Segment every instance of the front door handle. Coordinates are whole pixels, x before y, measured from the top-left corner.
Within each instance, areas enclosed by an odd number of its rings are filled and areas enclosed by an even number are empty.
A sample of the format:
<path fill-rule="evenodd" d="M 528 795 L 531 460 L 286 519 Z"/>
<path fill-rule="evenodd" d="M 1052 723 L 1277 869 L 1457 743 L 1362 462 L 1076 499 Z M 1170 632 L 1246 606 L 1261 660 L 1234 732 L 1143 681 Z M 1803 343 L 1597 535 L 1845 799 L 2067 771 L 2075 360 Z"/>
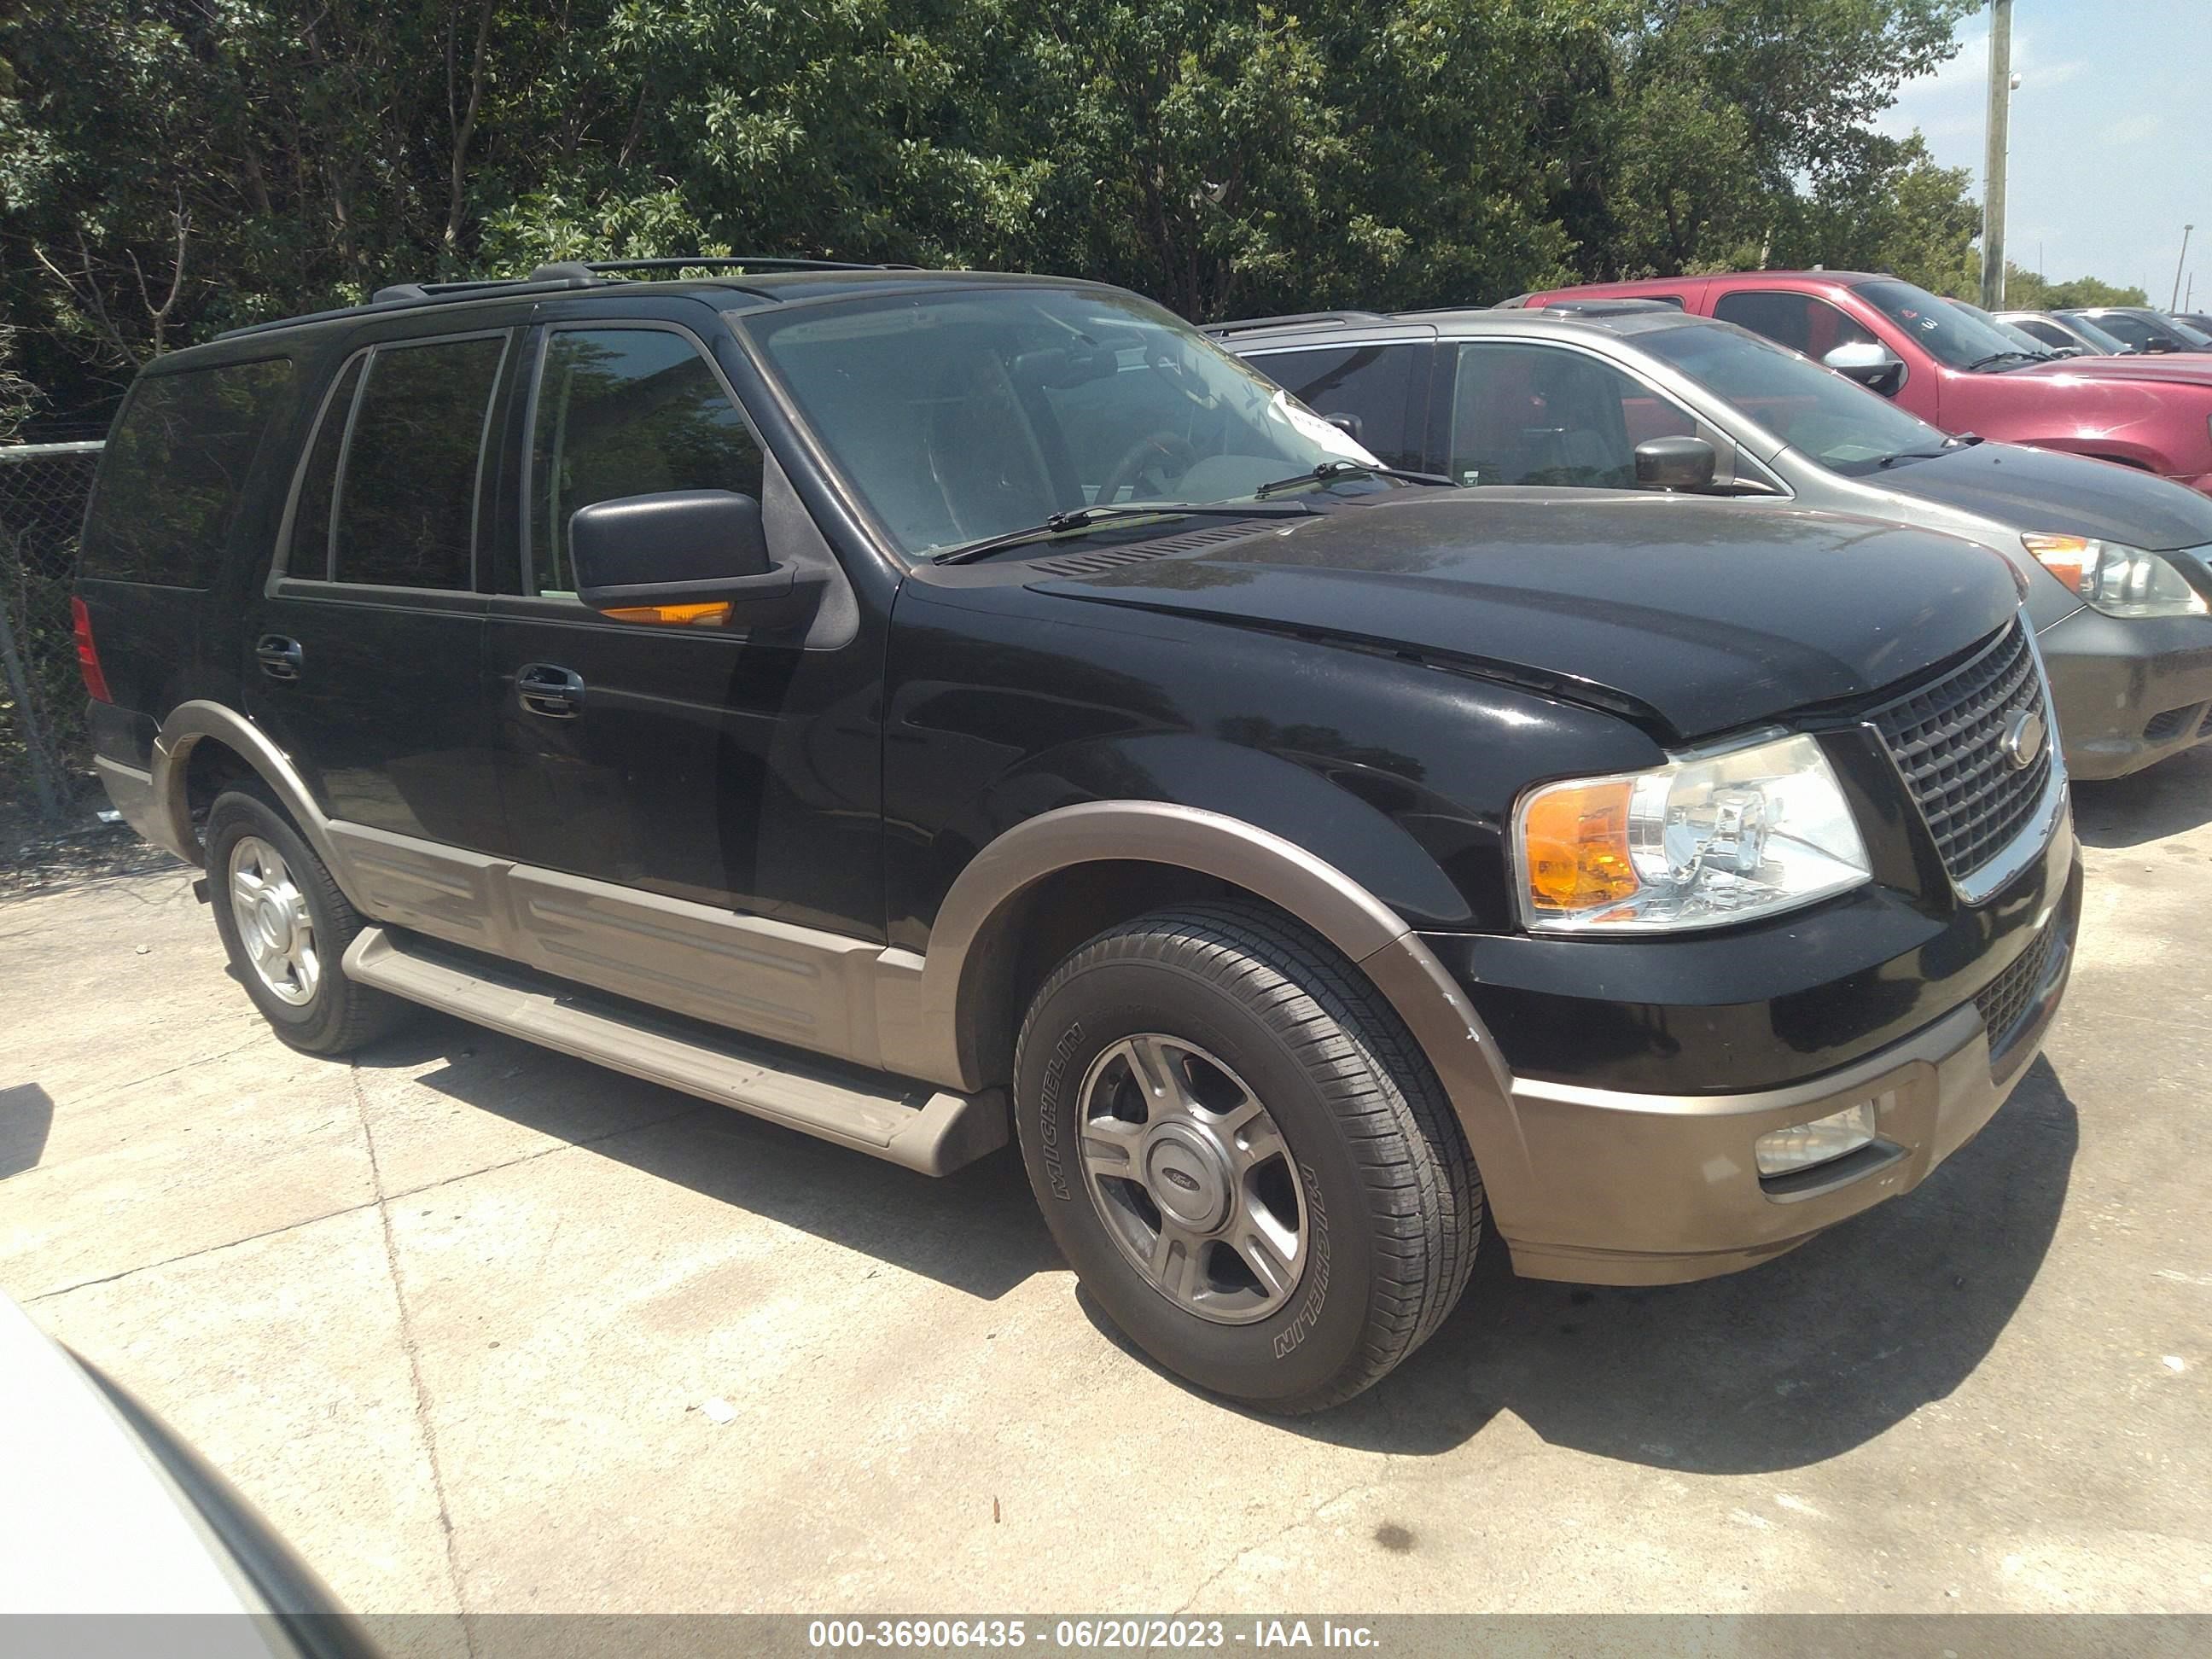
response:
<path fill-rule="evenodd" d="M 269 634 L 258 637 L 254 647 L 255 658 L 264 675 L 274 680 L 294 682 L 299 680 L 303 657 L 302 646 L 296 641 L 279 635 Z"/>
<path fill-rule="evenodd" d="M 568 719 L 580 714 L 585 695 L 585 684 L 580 675 L 555 665 L 528 664 L 518 670 L 516 682 L 519 698 L 525 710 L 548 718 Z"/>

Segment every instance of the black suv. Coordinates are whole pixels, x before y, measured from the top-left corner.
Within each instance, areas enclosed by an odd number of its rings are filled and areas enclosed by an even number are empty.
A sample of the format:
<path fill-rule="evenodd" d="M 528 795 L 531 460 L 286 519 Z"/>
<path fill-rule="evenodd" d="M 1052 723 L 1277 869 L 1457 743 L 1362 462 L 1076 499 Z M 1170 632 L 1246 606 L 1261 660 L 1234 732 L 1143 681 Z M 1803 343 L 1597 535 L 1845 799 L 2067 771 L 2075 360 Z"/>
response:
<path fill-rule="evenodd" d="M 77 623 L 103 776 L 131 823 L 197 864 L 239 975 L 283 1038 L 313 1054 L 343 1053 L 422 1002 L 933 1175 L 1016 1139 L 1050 1229 L 1097 1300 L 1147 1352 L 1206 1388 L 1281 1412 L 1326 1407 L 1375 1382 L 1439 1326 L 1466 1284 L 1486 1209 L 1522 1273 L 1614 1284 L 1684 1280 L 1754 1264 L 1918 1182 L 1995 1112 L 2037 1049 L 2068 973 L 2080 869 L 2039 660 L 2004 562 L 1944 535 L 1763 505 L 1601 491 L 1463 490 L 1391 469 L 1198 333 L 1129 293 L 1054 278 L 729 262 L 647 282 L 611 267 L 545 267 L 526 282 L 389 290 L 370 306 L 241 331 L 153 364 L 119 414 L 88 516 Z"/>

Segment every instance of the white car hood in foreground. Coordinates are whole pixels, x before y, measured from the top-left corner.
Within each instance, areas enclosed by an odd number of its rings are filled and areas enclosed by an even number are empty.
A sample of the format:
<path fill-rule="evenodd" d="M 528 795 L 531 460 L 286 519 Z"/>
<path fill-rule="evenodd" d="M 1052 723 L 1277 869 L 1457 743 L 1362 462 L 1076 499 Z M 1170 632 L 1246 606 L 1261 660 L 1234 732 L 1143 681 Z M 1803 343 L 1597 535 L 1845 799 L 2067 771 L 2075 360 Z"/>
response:
<path fill-rule="evenodd" d="M 261 1613 L 266 1607 L 182 1491 L 85 1372 L 12 1302 L 0 1296 L 0 1469 L 7 1472 L 8 1500 L 0 1505 L 0 1613 Z M 242 1650 L 264 1650 L 242 1620 L 237 1626 Z"/>

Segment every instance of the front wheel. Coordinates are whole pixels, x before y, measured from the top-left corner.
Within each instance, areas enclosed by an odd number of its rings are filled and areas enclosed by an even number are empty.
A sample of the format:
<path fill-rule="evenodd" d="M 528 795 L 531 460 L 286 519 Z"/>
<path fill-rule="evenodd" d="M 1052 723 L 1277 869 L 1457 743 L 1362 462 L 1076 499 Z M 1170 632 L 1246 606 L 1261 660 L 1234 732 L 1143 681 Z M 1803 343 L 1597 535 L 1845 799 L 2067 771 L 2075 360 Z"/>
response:
<path fill-rule="evenodd" d="M 1099 935 L 1063 961 L 1032 1002 L 1016 1053 L 1017 1122 L 1026 1170 L 1052 1231 L 1084 1285 L 1119 1328 L 1161 1364 L 1202 1387 L 1268 1410 L 1295 1414 L 1340 1404 L 1382 1377 L 1434 1331 L 1463 1291 L 1480 1237 L 1482 1194 L 1467 1147 L 1434 1075 L 1395 1014 L 1352 965 L 1309 933 L 1259 906 L 1231 903 L 1160 912 Z"/>

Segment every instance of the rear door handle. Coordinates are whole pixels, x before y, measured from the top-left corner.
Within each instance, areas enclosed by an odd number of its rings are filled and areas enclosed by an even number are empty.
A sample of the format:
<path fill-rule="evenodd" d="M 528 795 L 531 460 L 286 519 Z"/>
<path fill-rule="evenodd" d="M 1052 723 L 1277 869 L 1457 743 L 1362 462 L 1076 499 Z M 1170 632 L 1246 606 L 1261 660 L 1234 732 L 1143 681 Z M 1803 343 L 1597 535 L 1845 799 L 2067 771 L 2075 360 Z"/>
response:
<path fill-rule="evenodd" d="M 581 712 L 586 687 L 580 675 L 555 665 L 530 664 L 520 668 L 515 678 L 520 701 L 526 711 L 548 718 L 572 719 Z"/>
<path fill-rule="evenodd" d="M 254 653 L 262 672 L 271 679 L 291 682 L 299 680 L 303 658 L 302 646 L 294 639 L 270 633 L 260 636 L 255 644 Z"/>

